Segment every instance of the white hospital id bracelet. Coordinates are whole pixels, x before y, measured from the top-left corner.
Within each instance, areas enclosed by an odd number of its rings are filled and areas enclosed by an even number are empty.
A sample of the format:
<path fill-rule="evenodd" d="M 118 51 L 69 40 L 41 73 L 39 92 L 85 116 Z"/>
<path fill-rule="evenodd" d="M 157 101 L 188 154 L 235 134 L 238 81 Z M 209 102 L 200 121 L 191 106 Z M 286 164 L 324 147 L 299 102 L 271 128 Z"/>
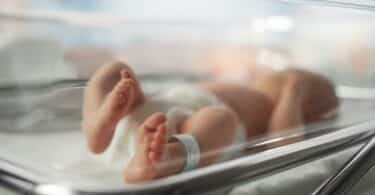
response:
<path fill-rule="evenodd" d="M 200 160 L 200 149 L 199 145 L 196 140 L 192 135 L 184 134 L 176 134 L 178 135 L 173 135 L 171 138 L 171 140 L 177 140 L 182 143 L 185 149 L 185 156 L 186 160 L 185 161 L 185 165 L 183 169 L 184 172 L 192 170 L 198 167 Z"/>

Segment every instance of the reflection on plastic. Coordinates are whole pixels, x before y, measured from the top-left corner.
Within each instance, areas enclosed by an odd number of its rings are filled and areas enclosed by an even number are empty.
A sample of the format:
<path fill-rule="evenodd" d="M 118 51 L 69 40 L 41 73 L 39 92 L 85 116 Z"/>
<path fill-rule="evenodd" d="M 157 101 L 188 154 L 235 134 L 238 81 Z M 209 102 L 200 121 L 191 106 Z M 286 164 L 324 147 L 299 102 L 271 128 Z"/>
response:
<path fill-rule="evenodd" d="M 61 186 L 46 184 L 48 185 L 42 185 L 38 186 L 35 190 L 38 194 L 43 195 L 50 195 L 54 194 L 59 195 L 72 195 L 76 194 L 74 193 L 70 190 L 67 188 L 63 186 Z"/>

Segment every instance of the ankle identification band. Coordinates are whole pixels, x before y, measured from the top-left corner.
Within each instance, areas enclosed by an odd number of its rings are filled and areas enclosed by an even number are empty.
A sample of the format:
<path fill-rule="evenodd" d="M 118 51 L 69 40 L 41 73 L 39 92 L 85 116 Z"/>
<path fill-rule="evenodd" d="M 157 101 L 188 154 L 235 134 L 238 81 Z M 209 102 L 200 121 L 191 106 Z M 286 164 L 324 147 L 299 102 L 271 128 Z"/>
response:
<path fill-rule="evenodd" d="M 185 155 L 186 160 L 185 161 L 185 165 L 183 169 L 183 172 L 189 171 L 197 168 L 199 164 L 200 160 L 200 149 L 199 145 L 196 140 L 192 135 L 184 134 L 177 134 L 179 135 L 174 135 L 170 138 L 172 142 L 173 141 L 176 140 L 180 142 L 184 145 L 185 151 Z"/>

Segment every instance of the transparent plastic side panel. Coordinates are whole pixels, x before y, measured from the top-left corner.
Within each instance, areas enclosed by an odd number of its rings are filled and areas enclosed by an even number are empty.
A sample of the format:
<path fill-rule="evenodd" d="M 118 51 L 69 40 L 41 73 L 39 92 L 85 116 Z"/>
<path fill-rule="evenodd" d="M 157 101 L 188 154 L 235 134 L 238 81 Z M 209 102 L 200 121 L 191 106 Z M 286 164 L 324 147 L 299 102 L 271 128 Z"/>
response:
<path fill-rule="evenodd" d="M 350 192 L 347 193 L 350 194 L 369 194 L 374 192 L 374 190 L 370 183 L 370 182 L 374 177 L 374 167 L 371 167 L 365 175 L 358 181 Z"/>
<path fill-rule="evenodd" d="M 181 171 L 189 165 L 196 167 L 196 155 L 200 155 L 201 167 L 212 166 L 277 147 L 316 137 L 344 127 L 371 119 L 373 105 L 373 60 L 374 47 L 372 41 L 374 13 L 340 8 L 314 6 L 274 1 L 236 1 L 232 4 L 222 1 L 219 5 L 213 2 L 197 7 L 201 2 L 195 1 L 181 5 L 172 4 L 184 15 L 180 16 L 166 5 L 154 9 L 149 15 L 130 11 L 132 3 L 116 4 L 111 2 L 91 4 L 86 12 L 76 8 L 78 12 L 62 11 L 64 3 L 51 3 L 52 10 L 39 10 L 29 9 L 0 12 L 0 140 L 2 144 L 0 157 L 36 176 L 43 182 L 50 181 L 76 186 L 88 186 L 107 189 L 125 186 L 124 178 L 147 180 L 169 175 L 185 175 Z M 155 112 L 166 114 L 167 120 L 161 119 L 146 123 Z M 186 141 L 168 137 L 181 134 L 194 135 Z M 116 69 L 119 61 L 127 64 L 133 71 L 124 68 Z M 130 163 L 132 174 L 144 174 L 134 176 L 124 171 Z M 116 125 L 124 117 L 123 126 Z M 199 172 L 202 168 L 197 168 L 189 172 Z M 119 11 L 122 5 L 128 12 Z M 34 5 L 19 3 L 25 7 Z M 140 9 L 137 3 L 133 9 Z M 94 82 L 86 82 L 94 77 Z M 104 155 L 94 155 L 104 151 Z"/>

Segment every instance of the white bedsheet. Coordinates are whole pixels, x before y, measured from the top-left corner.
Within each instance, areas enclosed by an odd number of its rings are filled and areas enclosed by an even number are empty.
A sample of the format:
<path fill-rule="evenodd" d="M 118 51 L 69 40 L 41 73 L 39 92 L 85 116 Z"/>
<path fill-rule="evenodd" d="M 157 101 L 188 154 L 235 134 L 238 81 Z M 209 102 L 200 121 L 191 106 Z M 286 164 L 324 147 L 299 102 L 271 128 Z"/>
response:
<path fill-rule="evenodd" d="M 292 169 L 261 179 L 247 183 L 235 188 L 231 191 L 230 195 L 309 195 L 323 182 L 332 175 L 336 173 L 339 169 L 359 148 L 358 147 L 354 147 L 347 150 L 327 157 Z"/>

